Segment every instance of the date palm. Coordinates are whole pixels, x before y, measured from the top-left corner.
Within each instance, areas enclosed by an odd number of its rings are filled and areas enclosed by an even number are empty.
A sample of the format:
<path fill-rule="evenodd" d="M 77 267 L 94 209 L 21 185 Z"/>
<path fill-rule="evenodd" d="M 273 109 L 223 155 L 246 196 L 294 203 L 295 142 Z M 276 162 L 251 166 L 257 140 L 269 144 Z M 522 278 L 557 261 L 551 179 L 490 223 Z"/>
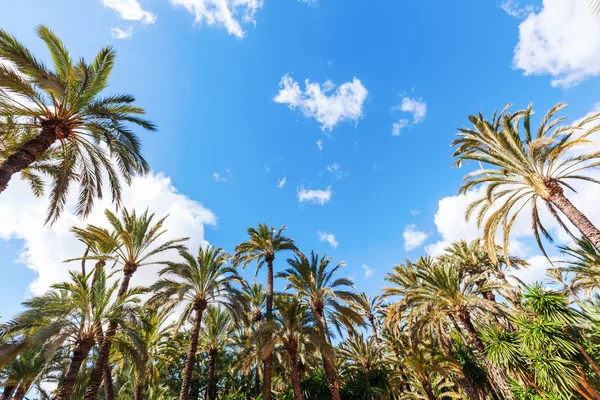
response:
<path fill-rule="evenodd" d="M 540 202 L 546 205 L 551 214 L 565 230 L 569 231 L 559 212 L 571 222 L 596 249 L 600 251 L 600 232 L 588 219 L 564 194 L 564 188 L 574 191 L 571 185 L 575 181 L 599 182 L 585 173 L 600 164 L 600 151 L 573 154 L 573 148 L 582 149 L 592 144 L 591 135 L 600 130 L 600 126 L 594 123 L 600 118 L 600 114 L 593 115 L 572 126 L 558 126 L 565 118 L 553 118 L 566 105 L 559 103 L 549 110 L 536 132 L 532 132 L 531 123 L 532 107 L 512 113 L 508 112 L 508 106 L 499 114 L 494 114 L 491 121 L 486 120 L 481 113 L 469 117 L 474 128 L 461 128 L 452 144 L 456 149 L 453 155 L 457 159 L 455 165 L 460 167 L 464 161 L 472 160 L 481 163 L 481 168 L 466 175 L 459 193 L 464 194 L 474 187 L 485 185 L 484 195 L 469 205 L 466 215 L 467 220 L 476 212 L 478 226 L 483 225 L 483 235 L 485 246 L 492 259 L 496 262 L 495 237 L 498 230 L 502 226 L 504 248 L 507 253 L 511 229 L 519 214 L 527 207 L 531 208 L 532 227 L 535 238 L 541 250 L 546 254 L 542 242 L 541 235 L 551 241 L 552 237 L 542 223 L 539 214 Z"/>
<path fill-rule="evenodd" d="M 167 266 L 160 271 L 161 278 L 152 287 L 155 293 L 150 302 L 156 304 L 184 304 L 184 309 L 180 319 L 180 324 L 193 318 L 194 322 L 182 377 L 180 400 L 188 400 L 192 374 L 197 350 L 203 314 L 209 305 L 229 302 L 230 296 L 234 294 L 233 283 L 241 281 L 236 269 L 229 264 L 231 256 L 219 248 L 208 246 L 204 248 L 199 248 L 196 256 L 183 249 L 179 253 L 183 261 L 177 262 L 166 262 Z"/>
<path fill-rule="evenodd" d="M 139 216 L 135 211 L 123 209 L 120 217 L 106 209 L 105 214 L 112 231 L 93 225 L 88 225 L 86 229 L 95 241 L 102 243 L 101 247 L 115 249 L 112 258 L 117 264 L 123 266 L 123 275 L 118 292 L 118 297 L 122 297 L 127 291 L 132 277 L 139 267 L 164 263 L 164 261 L 155 259 L 171 250 L 181 250 L 187 238 L 181 238 L 161 241 L 162 237 L 167 231 L 164 227 L 165 217 L 155 222 L 153 214 L 149 214 L 147 210 Z M 99 387 L 102 381 L 112 342 L 118 327 L 117 323 L 111 322 L 106 330 L 103 341 L 101 345 L 90 377 L 85 395 L 85 400 L 96 400 Z"/>
<path fill-rule="evenodd" d="M 103 175 L 106 174 L 113 201 L 119 204 L 121 200 L 121 178 L 129 184 L 134 174 L 145 174 L 149 169 L 147 163 L 141 154 L 141 148 L 138 137 L 130 130 L 129 123 L 152 131 L 156 129 L 152 123 L 140 117 L 145 111 L 135 104 L 135 98 L 129 94 L 100 95 L 107 86 L 114 64 L 116 53 L 112 47 L 102 48 L 92 62 L 87 64 L 83 59 L 75 61 L 59 38 L 46 26 L 39 26 L 36 33 L 45 43 L 50 53 L 53 69 L 49 68 L 37 59 L 24 45 L 4 30 L 0 30 L 0 57 L 9 63 L 0 65 L 0 116 L 12 118 L 25 126 L 34 127 L 39 133 L 23 143 L 4 159 L 0 167 L 0 193 L 5 190 L 13 175 L 29 168 L 48 157 L 46 152 L 58 150 L 60 157 L 57 161 L 50 197 L 50 204 L 46 222 L 54 222 L 65 206 L 69 187 L 74 182 L 79 183 L 79 195 L 75 210 L 78 215 L 87 216 L 91 212 L 95 199 L 103 197 Z"/>
<path fill-rule="evenodd" d="M 142 291 L 138 289 L 130 290 L 120 297 L 116 298 L 118 281 L 108 285 L 104 268 L 100 267 L 95 271 L 86 276 L 71 272 L 71 281 L 52 285 L 52 290 L 43 295 L 32 298 L 24 303 L 26 309 L 7 325 L 7 333 L 26 331 L 34 343 L 45 344 L 51 343 L 55 346 L 68 344 L 72 351 L 70 363 L 60 384 L 57 399 L 62 400 L 68 399 L 72 392 L 78 372 L 96 343 L 97 331 L 106 321 L 124 326 L 136 310 L 136 304 L 140 302 L 137 296 Z M 92 273 L 94 276 L 92 284 Z"/>
<path fill-rule="evenodd" d="M 297 252 L 295 257 L 288 260 L 289 268 L 276 275 L 287 280 L 286 290 L 294 289 L 299 299 L 310 308 L 325 344 L 321 350 L 323 362 L 333 400 L 340 400 L 340 385 L 338 373 L 336 369 L 335 362 L 327 320 L 330 314 L 336 313 L 344 316 L 348 321 L 352 321 L 356 324 L 364 324 L 361 316 L 353 310 L 349 304 L 358 298 L 353 291 L 353 283 L 351 279 L 343 277 L 336 278 L 335 276 L 346 264 L 342 262 L 330 268 L 331 259 L 325 254 L 321 257 L 316 253 L 312 252 L 309 260 L 304 254 Z"/>
<path fill-rule="evenodd" d="M 312 348 L 323 339 L 315 327 L 313 315 L 308 311 L 307 306 L 294 297 L 284 295 L 276 296 L 275 301 L 277 312 L 272 320 L 268 320 L 262 323 L 255 334 L 255 340 L 263 340 L 261 351 L 263 359 L 271 356 L 274 350 L 279 346 L 288 356 L 294 400 L 304 400 L 300 385 L 299 364 L 299 353 L 301 349 Z"/>
<path fill-rule="evenodd" d="M 277 230 L 263 223 L 259 223 L 258 228 L 249 227 L 247 231 L 250 240 L 236 245 L 233 264 L 237 266 L 242 265 L 244 268 L 251 263 L 256 262 L 256 275 L 266 262 L 267 268 L 266 301 L 266 318 L 271 320 L 273 309 L 274 278 L 273 263 L 277 253 L 288 250 L 295 251 L 297 250 L 293 240 L 282 235 L 287 228 L 284 226 Z M 271 380 L 272 358 L 267 358 L 263 364 L 263 400 L 271 400 Z"/>
<path fill-rule="evenodd" d="M 360 316 L 361 315 L 367 322 L 370 326 L 376 344 L 379 342 L 378 329 L 379 331 L 377 314 L 380 312 L 383 305 L 383 298 L 377 295 L 373 296 L 367 296 L 364 292 L 354 298 L 356 299 L 350 304 Z"/>
<path fill-rule="evenodd" d="M 567 257 L 567 260 L 560 264 L 566 264 L 566 266 L 560 266 L 554 269 L 561 272 L 570 274 L 573 276 L 570 283 L 570 287 L 583 290 L 590 293 L 600 286 L 600 254 L 588 240 L 582 239 L 576 239 L 575 244 L 568 246 L 560 246 L 559 249 L 562 254 Z"/>

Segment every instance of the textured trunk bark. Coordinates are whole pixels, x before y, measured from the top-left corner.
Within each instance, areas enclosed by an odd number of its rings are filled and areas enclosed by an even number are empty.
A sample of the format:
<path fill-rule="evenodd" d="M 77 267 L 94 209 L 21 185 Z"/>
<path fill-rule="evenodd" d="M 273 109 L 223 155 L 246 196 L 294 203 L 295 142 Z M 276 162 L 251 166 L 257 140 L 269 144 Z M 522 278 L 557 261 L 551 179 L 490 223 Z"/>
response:
<path fill-rule="evenodd" d="M 207 400 L 216 400 L 216 364 L 217 352 L 214 348 L 208 351 L 208 396 Z"/>
<path fill-rule="evenodd" d="M 473 384 L 467 377 L 461 366 L 462 376 L 459 377 L 458 382 L 460 386 L 469 400 L 482 400 L 478 390 Z M 452 345 L 450 340 L 445 333 L 444 334 L 440 334 L 440 338 L 442 351 L 446 357 L 448 357 L 455 364 L 460 366 L 459 360 L 457 360 L 452 352 Z"/>
<path fill-rule="evenodd" d="M 266 310 L 266 318 L 268 322 L 272 319 L 273 299 L 273 290 L 274 282 L 273 267 L 274 255 L 266 257 L 267 265 L 267 269 Z M 271 400 L 271 387 L 272 359 L 272 355 L 269 355 L 267 359 L 263 361 L 263 400 Z"/>
<path fill-rule="evenodd" d="M 88 386 L 84 395 L 85 400 L 96 400 L 98 394 L 99 388 L 102 383 L 110 351 L 112 338 L 115 336 L 118 326 L 117 322 L 110 322 L 99 350 L 98 355 L 88 382 Z M 118 297 L 122 297 L 128 289 L 131 278 L 137 267 L 129 267 L 125 266 L 126 270 L 118 292 Z"/>
<path fill-rule="evenodd" d="M 375 318 L 371 315 L 370 316 L 369 314 L 368 319 L 370 323 L 374 338 L 376 343 L 379 343 L 378 333 L 375 322 Z"/>
<path fill-rule="evenodd" d="M 81 366 L 87 357 L 94 344 L 93 340 L 84 341 L 78 342 L 75 346 L 70 364 L 64 377 L 60 391 L 55 400 L 68 400 L 72 392 L 76 378 Z"/>
<path fill-rule="evenodd" d="M 0 167 L 0 194 L 6 189 L 11 179 L 14 174 L 20 172 L 28 167 L 45 153 L 57 139 L 56 125 L 47 123 L 42 128 L 40 133 L 35 137 L 25 143 L 5 160 Z"/>
<path fill-rule="evenodd" d="M 422 386 L 426 394 L 428 400 L 437 400 L 437 399 L 433 390 L 432 386 L 429 381 L 423 381 L 422 384 Z"/>
<path fill-rule="evenodd" d="M 188 399 L 195 357 L 197 351 L 199 334 L 201 326 L 202 315 L 206 307 L 206 303 L 196 308 L 196 318 L 192 332 L 189 345 L 184 369 L 182 377 L 182 385 L 179 398 L 181 400 L 186 400 Z"/>
<path fill-rule="evenodd" d="M 513 395 L 508 386 L 506 374 L 487 359 L 485 355 L 485 349 L 483 343 L 477 334 L 477 332 L 473 325 L 470 317 L 468 313 L 464 312 L 458 315 L 476 349 L 477 349 L 490 375 L 489 382 L 494 385 L 495 385 L 499 392 L 500 397 L 506 399 L 513 399 Z"/>
<path fill-rule="evenodd" d="M 301 390 L 299 372 L 298 365 L 297 350 L 298 344 L 295 342 L 289 344 L 287 349 L 290 357 L 290 362 L 291 378 L 294 396 L 294 400 L 304 400 Z"/>
<path fill-rule="evenodd" d="M 108 359 L 104 366 L 103 381 L 104 390 L 105 394 L 105 400 L 114 400 L 115 398 L 113 381 L 112 376 L 112 370 Z"/>
<path fill-rule="evenodd" d="M 595 390 L 588 381 L 585 377 L 583 369 L 580 367 L 577 368 L 579 375 L 577 378 L 578 381 L 583 388 L 589 395 L 592 399 L 596 400 L 600 400 L 600 394 L 597 392 Z"/>
<path fill-rule="evenodd" d="M 144 384 L 143 382 L 137 382 L 135 385 L 134 396 L 134 400 L 143 400 Z"/>
<path fill-rule="evenodd" d="M 589 220 L 586 216 L 582 213 L 564 196 L 562 188 L 555 183 L 555 184 L 551 186 L 552 192 L 548 200 L 552 205 L 556 206 L 583 235 L 586 239 L 590 241 L 596 250 L 600 252 L 600 232 Z"/>
<path fill-rule="evenodd" d="M 9 400 L 16 388 L 15 386 L 5 386 L 2 395 L 1 400 Z"/>
<path fill-rule="evenodd" d="M 336 367 L 333 363 L 335 359 L 334 356 L 328 331 L 327 323 L 323 312 L 317 309 L 313 309 L 321 326 L 321 330 L 323 335 L 323 338 L 327 344 L 323 349 L 321 349 L 323 363 L 329 387 L 332 400 L 340 400 L 340 385 Z"/>

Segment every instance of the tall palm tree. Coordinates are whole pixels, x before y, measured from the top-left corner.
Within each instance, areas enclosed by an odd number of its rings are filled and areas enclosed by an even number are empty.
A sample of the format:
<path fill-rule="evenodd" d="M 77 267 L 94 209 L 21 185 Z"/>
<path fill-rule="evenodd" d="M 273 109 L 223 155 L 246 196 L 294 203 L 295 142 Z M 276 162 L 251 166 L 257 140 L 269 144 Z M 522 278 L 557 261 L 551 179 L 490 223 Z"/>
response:
<path fill-rule="evenodd" d="M 571 287 L 583 290 L 589 293 L 600 286 L 600 253 L 588 240 L 582 239 L 576 239 L 574 244 L 569 246 L 559 246 L 560 252 L 567 257 L 567 261 L 559 263 L 566 266 L 560 266 L 555 269 L 573 276 L 570 283 Z"/>
<path fill-rule="evenodd" d="M 119 204 L 121 200 L 121 176 L 128 185 L 135 174 L 145 174 L 149 169 L 147 163 L 141 154 L 141 148 L 138 137 L 126 125 L 130 123 L 152 131 L 156 129 L 152 123 L 140 117 L 145 111 L 136 105 L 134 97 L 127 94 L 101 96 L 101 92 L 105 89 L 115 61 L 115 50 L 110 47 L 103 48 L 89 65 L 82 59 L 74 61 L 63 43 L 48 27 L 39 26 L 36 33 L 45 43 L 51 55 L 53 70 L 49 69 L 32 55 L 30 51 L 14 37 L 0 29 L 0 57 L 11 65 L 0 65 L 0 115 L 20 121 L 25 126 L 35 127 L 38 131 L 37 135 L 23 143 L 4 159 L 0 167 L 0 193 L 5 190 L 13 175 L 29 168 L 47 157 L 47 152 L 58 148 L 59 153 L 51 190 L 49 210 L 46 222 L 54 222 L 64 208 L 70 184 L 77 181 L 80 185 L 78 200 L 75 210 L 78 215 L 86 216 L 91 212 L 95 198 L 103 198 L 103 174 L 107 174 L 113 201 Z"/>
<path fill-rule="evenodd" d="M 259 340 L 266 338 L 261 349 L 264 358 L 270 357 L 276 347 L 280 345 L 287 354 L 289 362 L 291 376 L 291 380 L 294 396 L 294 400 L 304 400 L 300 385 L 299 364 L 299 352 L 301 348 L 309 348 L 320 343 L 321 336 L 315 327 L 313 315 L 308 311 L 307 306 L 294 297 L 283 295 L 279 295 L 275 300 L 277 312 L 272 320 L 268 320 L 262 323 L 254 337 Z"/>
<path fill-rule="evenodd" d="M 223 350 L 231 340 L 230 334 L 232 329 L 232 319 L 229 311 L 222 309 L 217 306 L 210 306 L 207 310 L 207 314 L 204 328 L 201 332 L 200 337 L 200 341 L 207 354 L 208 358 L 207 396 L 207 400 L 216 400 L 217 396 L 217 363 L 218 353 Z"/>
<path fill-rule="evenodd" d="M 160 276 L 168 276 L 168 278 L 162 278 L 151 287 L 156 292 L 150 301 L 157 304 L 162 303 L 172 303 L 179 304 L 183 303 L 185 307 L 180 319 L 180 324 L 192 318 L 195 312 L 193 327 L 182 377 L 180 400 L 188 400 L 192 374 L 201 326 L 203 313 L 210 304 L 226 303 L 230 301 L 230 295 L 234 294 L 232 283 L 241 281 L 236 269 L 228 264 L 231 257 L 220 248 L 209 246 L 199 249 L 196 257 L 185 250 L 180 250 L 181 262 L 166 262 L 167 266 L 160 271 Z"/>
<path fill-rule="evenodd" d="M 557 127 L 565 118 L 552 119 L 566 104 L 559 103 L 549 110 L 536 132 L 531 132 L 531 116 L 533 112 L 531 104 L 526 110 L 509 113 L 508 106 L 499 114 L 495 113 L 491 121 L 486 120 L 481 113 L 469 117 L 473 127 L 460 129 L 452 145 L 457 147 L 453 155 L 456 159 L 455 165 L 460 167 L 464 161 L 472 160 L 480 163 L 483 167 L 466 175 L 459 193 L 463 194 L 480 185 L 486 185 L 484 195 L 469 205 L 466 216 L 468 220 L 477 210 L 477 224 L 483 226 L 484 241 L 489 254 L 496 262 L 495 238 L 498 228 L 502 226 L 504 247 L 507 252 L 511 228 L 519 214 L 528 206 L 531 210 L 533 233 L 540 248 L 546 255 L 539 232 L 550 241 L 551 236 L 543 225 L 538 210 L 540 201 L 546 205 L 552 215 L 564 229 L 568 230 L 560 215 L 559 210 L 600 252 L 600 232 L 588 219 L 564 194 L 564 188 L 574 190 L 571 185 L 573 181 L 599 182 L 584 173 L 600 164 L 600 152 L 574 153 L 574 148 L 581 148 L 592 143 L 590 136 L 599 129 L 596 123 L 590 129 L 587 124 L 593 124 L 600 118 L 600 114 L 593 115 L 575 125 Z M 518 131 L 522 121 L 523 132 Z"/>
<path fill-rule="evenodd" d="M 71 395 L 78 372 L 96 343 L 97 329 L 107 321 L 123 326 L 134 316 L 139 299 L 137 295 L 144 291 L 138 288 L 129 290 L 123 296 L 116 298 L 115 294 L 118 284 L 118 280 L 109 286 L 102 266 L 87 276 L 71 272 L 71 281 L 52 285 L 52 290 L 43 295 L 32 298 L 24 303 L 26 310 L 15 317 L 7 326 L 7 334 L 26 330 L 34 343 L 47 344 L 52 343 L 51 348 L 69 342 L 72 352 L 69 365 L 59 386 L 57 400 L 66 400 Z"/>
<path fill-rule="evenodd" d="M 377 316 L 383 304 L 383 298 L 377 295 L 373 296 L 368 296 L 363 292 L 350 304 L 356 311 L 359 314 L 367 321 L 371 328 L 372 334 L 375 339 L 375 343 L 379 343 L 378 330 L 379 330 Z"/>
<path fill-rule="evenodd" d="M 252 262 L 256 262 L 256 274 L 267 263 L 266 314 L 266 318 L 271 320 L 273 309 L 274 277 L 273 264 L 277 253 L 288 250 L 297 251 L 293 239 L 283 236 L 286 226 L 281 227 L 278 231 L 263 223 L 259 223 L 258 228 L 249 227 L 247 231 L 249 236 L 249 240 L 236 246 L 234 257 L 234 265 L 238 266 L 242 265 L 244 268 Z M 272 358 L 267 358 L 263 363 L 263 400 L 271 400 L 271 378 Z"/>
<path fill-rule="evenodd" d="M 100 227 L 88 225 L 86 229 L 96 241 L 101 242 L 103 247 L 115 249 L 112 257 L 116 263 L 123 266 L 123 275 L 118 292 L 118 297 L 123 297 L 128 290 L 131 278 L 138 268 L 165 262 L 155 258 L 171 250 L 181 250 L 187 238 L 167 240 L 160 242 L 161 237 L 166 233 L 164 223 L 167 217 L 162 218 L 154 223 L 154 214 L 149 214 L 147 210 L 141 215 L 123 208 L 120 219 L 109 210 L 105 210 L 105 215 L 112 229 L 112 232 Z M 112 340 L 116 333 L 118 326 L 116 322 L 111 321 L 106 329 L 103 341 L 101 345 L 90 377 L 85 395 L 85 400 L 96 400 L 99 387 L 102 382 L 111 346 Z"/>
<path fill-rule="evenodd" d="M 298 251 L 295 257 L 288 260 L 289 268 L 276 275 L 287 280 L 286 290 L 293 288 L 302 302 L 308 305 L 314 315 L 315 320 L 325 343 L 321 350 L 323 362 L 333 400 L 340 400 L 340 384 L 335 362 L 327 320 L 328 316 L 334 312 L 345 316 L 349 321 L 353 321 L 357 324 L 363 324 L 362 317 L 350 307 L 349 303 L 356 300 L 357 296 L 352 290 L 354 285 L 351 279 L 342 277 L 336 279 L 335 274 L 346 265 L 342 262 L 330 268 L 332 258 L 328 258 L 325 253 L 322 257 L 312 251 L 310 259 Z"/>

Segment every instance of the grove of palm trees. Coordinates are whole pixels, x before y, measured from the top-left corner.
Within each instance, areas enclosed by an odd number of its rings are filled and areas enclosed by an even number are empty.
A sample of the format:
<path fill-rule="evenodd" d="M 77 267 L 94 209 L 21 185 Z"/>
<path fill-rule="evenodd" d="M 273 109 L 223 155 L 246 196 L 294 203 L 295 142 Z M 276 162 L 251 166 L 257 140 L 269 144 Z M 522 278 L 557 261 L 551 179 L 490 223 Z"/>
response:
<path fill-rule="evenodd" d="M 563 118 L 565 104 L 557 104 L 548 110 L 508 107 L 466 115 L 451 144 L 447 161 L 465 169 L 461 195 L 477 189 L 481 196 L 470 204 L 463 221 L 476 221 L 482 232 L 478 240 L 456 240 L 439 253 L 401 260 L 383 272 L 383 282 L 376 293 L 356 290 L 356 280 L 341 259 L 297 244 L 292 226 L 273 226 L 259 220 L 245 231 L 231 232 L 237 245 L 227 249 L 212 241 L 193 246 L 194 238 L 173 236 L 166 224 L 171 216 L 124 202 L 122 192 L 134 177 L 151 172 L 141 148 L 147 133 L 158 129 L 132 95 L 106 92 L 118 57 L 112 47 L 102 48 L 90 61 L 71 54 L 59 37 L 49 28 L 41 25 L 35 32 L 47 48 L 51 63 L 45 63 L 14 36 L 0 29 L 0 197 L 10 192 L 15 181 L 24 180 L 31 188 L 30 196 L 48 198 L 47 217 L 39 226 L 57 226 L 69 206 L 80 219 L 69 231 L 86 249 L 64 260 L 70 278 L 23 302 L 20 313 L 0 317 L 0 400 L 48 399 L 223 400 L 413 399 L 526 400 L 600 400 L 600 224 L 578 207 L 579 189 L 600 190 L 592 173 L 600 166 L 600 153 L 594 140 L 600 130 L 600 113 L 570 124 Z M 514 251 L 512 231 L 518 221 L 525 221 L 549 268 L 532 283 L 520 280 L 517 273 L 530 267 L 528 260 Z M 101 220 L 86 220 L 104 196 L 113 201 Z M 548 223 L 554 224 L 569 241 L 555 246 Z M 159 271 L 155 281 L 141 283 L 140 274 L 151 268 Z M 77 187 L 76 205 L 68 205 L 69 188 Z"/>

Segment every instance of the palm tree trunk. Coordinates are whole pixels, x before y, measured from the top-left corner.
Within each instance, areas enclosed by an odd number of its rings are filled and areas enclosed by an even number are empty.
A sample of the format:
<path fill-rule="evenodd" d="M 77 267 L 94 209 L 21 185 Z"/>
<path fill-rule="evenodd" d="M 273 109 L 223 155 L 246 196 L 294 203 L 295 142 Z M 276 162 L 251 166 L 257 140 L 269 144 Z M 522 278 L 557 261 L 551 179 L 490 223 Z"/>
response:
<path fill-rule="evenodd" d="M 202 315 L 206 307 L 206 303 L 196 306 L 196 317 L 190 340 L 184 369 L 182 377 L 182 385 L 179 398 L 181 400 L 187 400 L 189 396 L 189 392 L 191 381 L 195 357 L 197 351 L 199 334 L 201 326 Z"/>
<path fill-rule="evenodd" d="M 446 357 L 450 359 L 455 365 L 459 365 L 462 373 L 462 376 L 459 377 L 458 382 L 460 386 L 463 390 L 469 400 L 480 400 L 481 398 L 478 390 L 468 378 L 461 365 L 454 355 L 451 350 L 452 345 L 448 336 L 444 333 L 439 334 L 441 345 L 442 351 Z"/>
<path fill-rule="evenodd" d="M 57 139 L 56 128 L 56 124 L 45 123 L 38 135 L 25 143 L 5 160 L 0 167 L 0 194 L 7 188 L 9 182 L 14 174 L 20 172 L 28 167 L 45 153 Z"/>
<path fill-rule="evenodd" d="M 114 321 L 111 321 L 106 332 L 98 353 L 98 355 L 88 382 L 88 386 L 84 395 L 85 400 L 96 400 L 98 394 L 99 388 L 102 383 L 104 374 L 108 361 L 112 340 L 116 333 L 118 327 L 118 323 Z M 118 297 L 122 297 L 127 292 L 131 278 L 138 266 L 130 266 L 126 265 L 124 268 L 124 277 L 121 283 L 118 293 Z"/>
<path fill-rule="evenodd" d="M 30 388 L 30 384 L 21 383 L 18 388 L 13 399 L 14 400 L 23 400 L 25 397 Z"/>
<path fill-rule="evenodd" d="M 370 323 L 373 334 L 375 341 L 375 343 L 379 343 L 378 332 L 376 326 L 374 317 L 371 314 L 368 318 Z"/>
<path fill-rule="evenodd" d="M 320 310 L 313 310 L 321 326 L 322 335 L 326 343 L 321 351 L 324 368 L 326 374 L 332 400 L 340 400 L 340 385 L 338 376 L 334 362 L 335 358 L 332 348 L 326 319 L 324 313 Z"/>
<path fill-rule="evenodd" d="M 214 349 L 210 349 L 208 353 L 208 383 L 207 381 L 208 389 L 208 395 L 207 400 L 216 400 L 216 363 L 217 351 Z"/>
<path fill-rule="evenodd" d="M 112 376 L 112 370 L 108 359 L 104 366 L 103 383 L 105 395 L 105 400 L 114 400 L 115 398 L 113 381 Z"/>
<path fill-rule="evenodd" d="M 143 400 L 144 382 L 140 381 L 141 382 L 136 382 L 134 392 L 134 400 Z"/>
<path fill-rule="evenodd" d="M 291 378 L 294 396 L 294 400 L 304 400 L 301 390 L 299 373 L 298 366 L 297 350 L 298 344 L 295 342 L 291 342 L 288 346 L 287 350 L 290 357 Z"/>
<path fill-rule="evenodd" d="M 485 349 L 483 343 L 477 334 L 477 332 L 472 323 L 470 316 L 467 312 L 461 312 L 458 316 L 465 328 L 468 334 L 479 353 L 490 375 L 491 375 L 489 381 L 494 383 L 500 393 L 500 397 L 506 399 L 513 399 L 513 395 L 508 386 L 505 372 L 497 368 L 494 364 L 489 361 L 485 355 Z"/>
<path fill-rule="evenodd" d="M 84 362 L 95 343 L 93 339 L 89 340 L 79 341 L 75 346 L 69 367 L 64 377 L 60 391 L 55 400 L 68 400 L 72 392 L 77 375 L 83 362 Z"/>
<path fill-rule="evenodd" d="M 549 186 L 551 190 L 551 193 L 548 200 L 552 205 L 556 206 L 595 248 L 596 250 L 600 252 L 600 232 L 589 220 L 586 216 L 582 213 L 564 196 L 562 188 L 556 183 L 552 182 Z"/>
<path fill-rule="evenodd" d="M 259 364 L 258 366 L 257 364 L 254 378 L 255 382 L 255 394 L 257 398 L 259 396 L 261 391 L 260 385 Z"/>
<path fill-rule="evenodd" d="M 267 266 L 267 278 L 266 301 L 266 318 L 269 322 L 272 318 L 274 281 L 273 266 L 274 256 L 266 256 Z M 263 400 L 271 400 L 271 385 L 272 355 L 269 355 L 263 362 Z"/>
<path fill-rule="evenodd" d="M 437 400 L 437 399 L 433 390 L 433 388 L 430 382 L 426 380 L 425 379 L 422 383 L 422 386 L 426 394 L 428 400 Z"/>
<path fill-rule="evenodd" d="M 1 400 L 9 400 L 16 388 L 16 386 L 5 386 L 2 395 Z"/>

